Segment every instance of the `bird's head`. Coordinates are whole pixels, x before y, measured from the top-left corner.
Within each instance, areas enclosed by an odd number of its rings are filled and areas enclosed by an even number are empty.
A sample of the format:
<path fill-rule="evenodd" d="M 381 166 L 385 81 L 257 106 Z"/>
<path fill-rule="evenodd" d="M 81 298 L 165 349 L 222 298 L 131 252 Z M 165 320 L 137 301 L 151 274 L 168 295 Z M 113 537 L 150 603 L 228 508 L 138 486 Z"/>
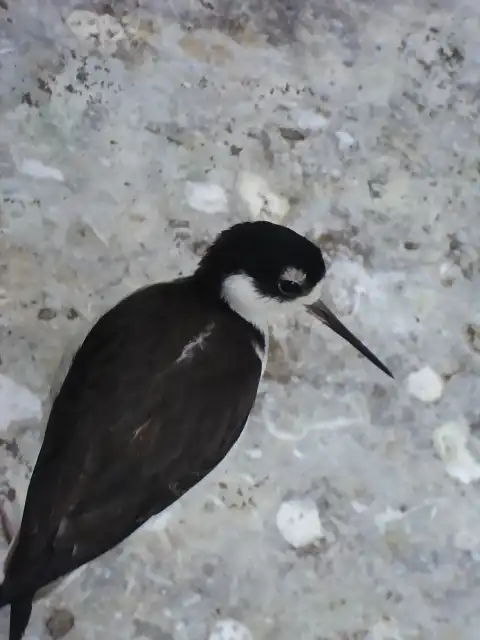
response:
<path fill-rule="evenodd" d="M 264 332 L 280 313 L 294 313 L 302 307 L 347 341 L 374 364 L 392 378 L 391 373 L 365 345 L 352 334 L 320 300 L 321 285 L 326 272 L 325 264 L 320 248 L 303 236 L 284 226 L 264 221 L 238 223 L 220 233 L 207 251 L 199 266 L 197 274 L 223 298 L 232 309 Z"/>

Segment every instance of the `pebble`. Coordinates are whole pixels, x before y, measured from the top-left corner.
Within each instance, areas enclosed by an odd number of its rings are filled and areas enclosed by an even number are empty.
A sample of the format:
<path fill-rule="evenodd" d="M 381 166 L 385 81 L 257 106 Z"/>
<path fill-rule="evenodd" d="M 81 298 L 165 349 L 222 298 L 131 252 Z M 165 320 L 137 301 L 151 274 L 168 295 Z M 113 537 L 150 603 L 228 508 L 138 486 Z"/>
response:
<path fill-rule="evenodd" d="M 315 132 L 322 131 L 328 127 L 329 120 L 320 113 L 310 110 L 300 109 L 292 114 L 297 124 L 301 129 L 308 130 Z"/>
<path fill-rule="evenodd" d="M 480 479 L 480 465 L 475 459 L 468 449 L 467 446 L 470 434 L 468 424 L 463 421 L 452 421 L 444 424 L 436 429 L 433 435 L 433 445 L 436 452 L 440 458 L 445 464 L 446 471 L 450 476 L 464 484 L 468 484 Z"/>
<path fill-rule="evenodd" d="M 409 393 L 424 402 L 428 403 L 437 401 L 442 395 L 444 387 L 444 383 L 440 375 L 430 367 L 427 366 L 419 370 L 410 374 L 407 381 L 407 388 Z"/>
<path fill-rule="evenodd" d="M 286 216 L 289 210 L 289 204 L 287 199 L 273 192 L 264 178 L 250 172 L 243 172 L 238 179 L 237 188 L 240 196 L 246 204 L 252 217 L 256 219 L 268 219 L 279 222 Z"/>
<path fill-rule="evenodd" d="M 295 548 L 300 548 L 309 546 L 317 542 L 325 536 L 319 515 L 317 507 L 314 501 L 310 499 L 297 499 L 283 502 L 277 513 L 276 520 L 276 524 L 279 531 L 282 536 L 289 544 Z"/>
<path fill-rule="evenodd" d="M 0 430 L 6 431 L 13 421 L 20 421 L 33 419 L 40 420 L 42 416 L 42 405 L 40 399 L 36 396 L 27 388 L 20 385 L 13 380 L 0 373 Z"/>
<path fill-rule="evenodd" d="M 354 137 L 349 133 L 345 131 L 335 131 L 335 135 L 337 139 L 338 147 L 340 151 L 344 151 L 350 149 L 354 146 L 356 142 Z"/>
<path fill-rule="evenodd" d="M 73 615 L 68 609 L 55 609 L 46 621 L 45 625 L 49 634 L 49 636 L 55 640 L 62 638 L 69 633 L 74 626 L 75 620 Z"/>
<path fill-rule="evenodd" d="M 253 640 L 253 636 L 249 629 L 246 626 L 234 619 L 225 619 L 217 622 L 209 636 L 209 640 Z"/>
<path fill-rule="evenodd" d="M 24 159 L 19 167 L 19 171 L 22 173 L 38 179 L 52 179 L 60 182 L 64 182 L 64 175 L 59 169 L 46 165 L 40 161 L 35 159 Z"/>
<path fill-rule="evenodd" d="M 198 211 L 210 214 L 214 214 L 227 211 L 228 207 L 228 200 L 225 191 L 220 185 L 204 182 L 187 182 L 186 187 L 186 198 L 189 206 Z"/>
<path fill-rule="evenodd" d="M 245 451 L 245 455 L 249 458 L 253 460 L 256 460 L 262 458 L 263 454 L 262 450 L 258 447 L 254 447 Z"/>

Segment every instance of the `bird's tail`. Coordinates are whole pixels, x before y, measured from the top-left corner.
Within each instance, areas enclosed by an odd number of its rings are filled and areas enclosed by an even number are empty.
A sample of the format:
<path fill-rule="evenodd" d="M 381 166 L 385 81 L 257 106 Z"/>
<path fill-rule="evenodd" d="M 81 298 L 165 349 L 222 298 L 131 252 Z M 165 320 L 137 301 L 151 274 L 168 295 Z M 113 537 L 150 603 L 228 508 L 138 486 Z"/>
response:
<path fill-rule="evenodd" d="M 5 584 L 6 583 L 2 583 L 1 585 L 0 583 L 0 609 L 9 604 L 10 604 L 11 600 L 8 598 L 8 594 L 6 593 Z"/>
<path fill-rule="evenodd" d="M 9 637 L 9 640 L 22 640 L 32 612 L 33 596 L 28 596 L 15 600 L 11 603 Z"/>
<path fill-rule="evenodd" d="M 31 615 L 34 595 L 23 596 L 12 600 L 5 591 L 4 585 L 0 585 L 0 608 L 10 604 L 11 608 L 10 613 L 10 619 L 9 640 L 22 640 Z"/>

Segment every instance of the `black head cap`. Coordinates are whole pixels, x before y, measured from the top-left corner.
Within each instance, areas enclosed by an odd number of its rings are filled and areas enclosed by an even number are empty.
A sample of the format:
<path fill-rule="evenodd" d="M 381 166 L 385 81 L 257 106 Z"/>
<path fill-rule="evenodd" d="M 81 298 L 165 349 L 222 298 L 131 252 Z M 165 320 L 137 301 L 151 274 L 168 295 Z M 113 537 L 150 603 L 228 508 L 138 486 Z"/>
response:
<path fill-rule="evenodd" d="M 219 288 L 227 277 L 239 273 L 244 274 L 250 278 L 261 295 L 281 301 L 291 300 L 307 294 L 314 288 L 325 275 L 325 265 L 321 251 L 318 247 L 306 238 L 284 226 L 265 221 L 238 223 L 220 233 L 207 251 L 200 264 L 198 273 Z"/>

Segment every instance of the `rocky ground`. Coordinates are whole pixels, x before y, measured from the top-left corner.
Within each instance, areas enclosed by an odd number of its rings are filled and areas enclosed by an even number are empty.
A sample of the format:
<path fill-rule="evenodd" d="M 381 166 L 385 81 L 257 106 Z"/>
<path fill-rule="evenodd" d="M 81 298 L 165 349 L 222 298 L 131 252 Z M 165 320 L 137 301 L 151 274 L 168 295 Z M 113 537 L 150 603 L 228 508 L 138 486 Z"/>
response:
<path fill-rule="evenodd" d="M 0 461 L 2 494 L 12 519 L 17 520 L 48 412 L 50 389 L 58 385 L 67 355 L 100 313 L 139 285 L 189 272 L 214 234 L 236 220 L 261 217 L 288 224 L 319 243 L 329 261 L 324 300 L 395 372 L 393 383 L 334 336 L 302 316 L 293 326 L 280 321 L 273 334 L 271 358 L 247 434 L 217 472 L 163 516 L 114 551 L 88 566 L 36 605 L 26 639 L 68 636 L 72 640 L 477 640 L 480 621 L 480 515 L 477 482 L 480 478 L 480 194 L 479 185 L 480 7 L 477 0 L 155 0 L 136 1 L 0 0 Z M 0 634 L 6 635 L 8 610 L 0 615 Z"/>

